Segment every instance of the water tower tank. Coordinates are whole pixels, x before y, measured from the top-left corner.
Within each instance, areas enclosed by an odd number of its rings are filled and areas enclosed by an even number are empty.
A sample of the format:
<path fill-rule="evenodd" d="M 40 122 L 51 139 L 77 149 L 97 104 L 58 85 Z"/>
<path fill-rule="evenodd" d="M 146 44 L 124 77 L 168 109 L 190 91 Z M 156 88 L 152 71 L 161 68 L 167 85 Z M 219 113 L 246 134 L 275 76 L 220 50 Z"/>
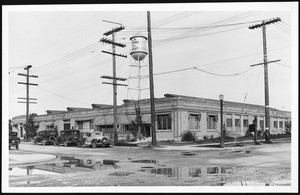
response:
<path fill-rule="evenodd" d="M 130 54 L 136 61 L 140 61 L 144 59 L 148 53 L 147 48 L 147 38 L 144 36 L 140 34 L 136 34 L 136 35 L 130 38 L 132 46 Z"/>

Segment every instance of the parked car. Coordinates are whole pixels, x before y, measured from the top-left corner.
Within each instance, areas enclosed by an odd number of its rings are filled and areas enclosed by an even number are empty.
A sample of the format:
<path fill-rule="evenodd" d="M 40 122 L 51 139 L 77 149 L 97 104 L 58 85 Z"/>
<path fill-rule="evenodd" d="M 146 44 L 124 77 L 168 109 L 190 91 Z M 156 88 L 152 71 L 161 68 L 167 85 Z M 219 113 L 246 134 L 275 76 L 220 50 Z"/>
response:
<path fill-rule="evenodd" d="M 96 148 L 98 146 L 102 146 L 109 147 L 111 143 L 111 142 L 108 137 L 105 136 L 104 137 L 102 132 L 91 132 L 93 133 L 88 133 L 83 137 L 84 143 L 85 145 L 89 145 L 93 147 L 94 148 Z"/>
<path fill-rule="evenodd" d="M 70 130 L 64 130 L 60 131 L 60 135 L 57 139 L 57 142 L 59 145 L 62 144 L 66 147 L 70 145 L 78 145 L 76 146 L 81 147 L 83 143 L 83 138 L 79 130 L 76 130 L 72 129 Z"/>
<path fill-rule="evenodd" d="M 34 144 L 41 143 L 43 144 L 41 145 L 51 144 L 56 145 L 57 141 L 57 137 L 58 135 L 57 130 L 45 130 L 37 132 L 35 138 L 34 136 L 33 142 Z"/>
<path fill-rule="evenodd" d="M 19 149 L 20 139 L 17 135 L 17 132 L 11 131 L 9 133 L 9 148 L 10 150 L 13 145 L 16 149 L 17 150 Z"/>

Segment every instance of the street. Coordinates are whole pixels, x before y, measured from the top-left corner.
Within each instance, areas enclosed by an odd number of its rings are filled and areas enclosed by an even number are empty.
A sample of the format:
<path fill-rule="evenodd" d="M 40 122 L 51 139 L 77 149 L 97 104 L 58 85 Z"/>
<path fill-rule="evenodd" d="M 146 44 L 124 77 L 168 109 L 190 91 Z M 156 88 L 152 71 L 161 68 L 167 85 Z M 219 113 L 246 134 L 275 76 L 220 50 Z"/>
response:
<path fill-rule="evenodd" d="M 194 146 L 184 147 L 178 146 L 176 150 L 163 146 L 155 148 L 125 147 L 115 146 L 108 148 L 71 147 L 34 145 L 30 143 L 21 143 L 19 150 L 9 150 L 10 156 L 9 187 L 61 187 L 104 186 L 233 186 L 237 185 L 268 186 L 291 186 L 291 147 L 290 140 L 282 140 L 267 144 L 256 145 L 250 144 L 240 147 L 213 148 Z M 10 158 L 14 156 L 24 157 L 29 156 L 47 155 L 51 157 L 49 160 L 30 163 L 16 163 Z"/>

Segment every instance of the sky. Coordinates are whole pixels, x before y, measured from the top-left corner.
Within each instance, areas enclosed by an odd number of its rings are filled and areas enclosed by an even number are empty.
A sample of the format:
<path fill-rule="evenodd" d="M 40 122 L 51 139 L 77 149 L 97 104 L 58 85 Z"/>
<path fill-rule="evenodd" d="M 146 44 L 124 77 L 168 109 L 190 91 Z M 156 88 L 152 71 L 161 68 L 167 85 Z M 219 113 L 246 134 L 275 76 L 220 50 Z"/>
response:
<path fill-rule="evenodd" d="M 126 28 L 116 34 L 116 42 L 127 44 L 125 48 L 117 47 L 116 52 L 127 56 L 127 58 L 117 57 L 116 64 L 117 77 L 128 78 L 121 84 L 127 84 L 127 87 L 119 86 L 117 95 L 118 105 L 122 104 L 124 99 L 137 99 L 137 73 L 136 62 L 130 56 L 131 45 L 130 38 L 138 33 L 147 37 L 147 9 L 151 14 L 152 53 L 153 59 L 154 85 L 154 97 L 161 98 L 168 93 L 205 98 L 218 99 L 220 94 L 224 94 L 224 101 L 230 101 L 261 105 L 265 105 L 264 92 L 264 71 L 263 66 L 250 66 L 263 62 L 263 47 L 262 28 L 257 28 L 252 30 L 247 27 L 272 19 L 279 17 L 281 21 L 267 26 L 267 56 L 269 61 L 281 60 L 268 65 L 270 107 L 278 109 L 291 111 L 295 104 L 294 100 L 298 98 L 298 66 L 297 55 L 298 33 L 298 9 L 295 3 L 231 3 L 201 4 L 139 5 L 65 5 L 3 6 L 3 58 L 2 69 L 4 97 L 2 101 L 8 111 L 8 118 L 26 114 L 26 104 L 18 102 L 18 97 L 26 97 L 26 86 L 16 82 L 26 82 L 25 77 L 17 74 L 27 72 L 23 69 L 28 65 L 33 65 L 29 73 L 39 78 L 30 77 L 30 83 L 35 83 L 39 86 L 30 86 L 29 90 L 30 98 L 37 98 L 37 104 L 30 104 L 30 113 L 46 114 L 46 110 L 64 110 L 68 107 L 76 107 L 91 108 L 91 104 L 113 104 L 113 93 L 112 85 L 101 84 L 110 80 L 99 78 L 104 75 L 112 76 L 112 56 L 101 51 L 112 51 L 111 45 L 100 42 L 101 38 L 111 39 L 111 35 L 104 37 L 104 33 L 122 24 Z M 141 98 L 149 98 L 149 86 L 148 71 L 149 59 L 147 55 L 141 63 Z"/>

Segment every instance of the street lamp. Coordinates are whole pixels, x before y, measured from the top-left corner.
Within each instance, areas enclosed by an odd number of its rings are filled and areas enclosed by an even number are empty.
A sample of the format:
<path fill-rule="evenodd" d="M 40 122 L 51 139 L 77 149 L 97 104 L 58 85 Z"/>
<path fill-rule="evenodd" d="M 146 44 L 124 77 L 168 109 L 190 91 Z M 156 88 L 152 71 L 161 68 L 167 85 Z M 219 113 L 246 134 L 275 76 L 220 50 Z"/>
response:
<path fill-rule="evenodd" d="M 222 94 L 219 95 L 220 103 L 220 115 L 221 121 L 220 119 L 221 123 L 221 136 L 220 147 L 224 147 L 224 138 L 223 123 L 223 103 L 224 95 Z"/>

